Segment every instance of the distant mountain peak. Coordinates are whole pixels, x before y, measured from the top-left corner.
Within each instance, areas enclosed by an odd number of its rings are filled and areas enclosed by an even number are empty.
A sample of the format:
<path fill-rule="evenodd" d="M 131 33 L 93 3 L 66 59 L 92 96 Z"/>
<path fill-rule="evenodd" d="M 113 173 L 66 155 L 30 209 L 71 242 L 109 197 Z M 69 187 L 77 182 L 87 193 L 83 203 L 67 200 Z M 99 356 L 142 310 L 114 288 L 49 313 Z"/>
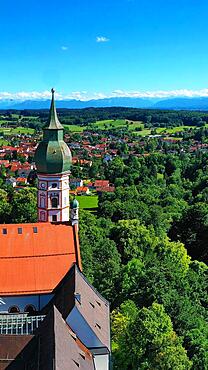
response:
<path fill-rule="evenodd" d="M 208 97 L 190 97 L 164 98 L 154 98 L 120 97 L 110 97 L 112 98 L 107 98 L 84 101 L 80 100 L 73 99 L 69 100 L 57 100 L 56 103 L 57 108 L 74 109 L 91 108 L 120 107 L 138 108 L 151 109 L 173 109 L 196 110 L 208 110 Z M 49 109 L 50 105 L 50 100 L 28 100 L 22 101 L 0 100 L 0 109 L 14 109 L 18 110 L 31 109 Z"/>

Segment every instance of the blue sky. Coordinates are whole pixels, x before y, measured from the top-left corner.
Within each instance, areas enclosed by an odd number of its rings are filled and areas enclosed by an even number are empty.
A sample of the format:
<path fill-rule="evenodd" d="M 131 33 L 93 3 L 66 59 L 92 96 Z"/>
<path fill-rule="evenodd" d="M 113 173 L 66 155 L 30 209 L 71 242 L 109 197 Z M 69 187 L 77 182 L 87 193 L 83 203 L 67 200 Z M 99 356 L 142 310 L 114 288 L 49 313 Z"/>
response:
<path fill-rule="evenodd" d="M 208 0 L 61 0 L 57 1 L 39 0 L 1 0 L 0 5 L 0 99 L 6 91 L 11 95 L 22 91 L 26 97 L 28 92 L 40 92 L 40 96 L 44 96 L 44 92 L 54 85 L 60 96 L 93 97 L 116 95 L 128 95 L 146 92 L 171 91 L 177 95 L 182 93 L 177 91 L 183 89 L 194 91 L 193 94 L 208 94 L 208 90 L 197 91 L 208 88 L 208 28 L 207 24 Z"/>

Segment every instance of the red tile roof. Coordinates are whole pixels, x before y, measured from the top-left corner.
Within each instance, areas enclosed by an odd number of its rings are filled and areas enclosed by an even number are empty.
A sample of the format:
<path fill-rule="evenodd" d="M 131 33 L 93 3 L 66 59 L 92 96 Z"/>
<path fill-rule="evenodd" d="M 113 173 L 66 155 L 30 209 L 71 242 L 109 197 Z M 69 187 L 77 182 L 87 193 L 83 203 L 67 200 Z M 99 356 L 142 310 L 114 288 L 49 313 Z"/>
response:
<path fill-rule="evenodd" d="M 100 186 L 102 187 L 97 187 L 96 190 L 98 192 L 114 192 L 115 191 L 115 187 L 113 186 Z"/>
<path fill-rule="evenodd" d="M 17 182 L 21 182 L 26 183 L 27 182 L 27 178 L 22 177 L 18 177 L 16 180 Z"/>
<path fill-rule="evenodd" d="M 77 234 L 76 229 L 66 223 L 62 224 L 41 223 L 33 223 L 29 224 L 0 224 L 0 295 L 6 295 L 29 294 L 46 293 L 51 292 L 57 285 L 69 270 L 74 263 L 81 264 Z M 6 234 L 2 233 L 6 230 Z"/>
<path fill-rule="evenodd" d="M 79 192 L 87 192 L 89 190 L 87 186 L 80 186 L 76 188 L 76 191 Z"/>
<path fill-rule="evenodd" d="M 95 180 L 95 184 L 94 184 L 96 188 L 99 187 L 105 187 L 109 186 L 109 180 Z"/>
<path fill-rule="evenodd" d="M 9 164 L 9 160 L 6 160 L 2 159 L 4 160 L 0 160 L 0 165 L 2 165 Z"/>

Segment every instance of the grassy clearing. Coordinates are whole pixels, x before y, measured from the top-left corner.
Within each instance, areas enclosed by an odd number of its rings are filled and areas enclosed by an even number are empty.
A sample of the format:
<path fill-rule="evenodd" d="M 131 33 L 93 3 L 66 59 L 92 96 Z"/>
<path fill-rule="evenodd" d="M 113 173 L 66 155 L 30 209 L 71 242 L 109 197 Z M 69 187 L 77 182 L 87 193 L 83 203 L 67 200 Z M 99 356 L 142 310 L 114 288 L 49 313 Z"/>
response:
<path fill-rule="evenodd" d="M 116 120 L 107 120 L 97 121 L 97 122 L 92 124 L 91 126 L 102 130 L 106 130 L 110 129 L 117 128 L 125 127 L 126 126 L 125 122 L 127 121 L 120 119 Z"/>
<path fill-rule="evenodd" d="M 93 126 L 103 130 L 113 129 L 118 128 L 118 129 L 127 128 L 131 131 L 132 131 L 139 127 L 143 128 L 144 126 L 142 122 L 140 121 L 131 121 L 123 119 L 119 119 L 115 120 L 110 120 L 98 121 L 94 124 L 91 125 Z"/>
<path fill-rule="evenodd" d="M 133 134 L 135 134 L 135 136 L 147 136 L 151 134 L 151 130 L 149 129 L 144 129 L 140 131 L 133 131 Z"/>
<path fill-rule="evenodd" d="M 146 136 L 151 135 L 151 131 L 154 130 L 155 134 L 163 135 L 164 134 L 173 134 L 182 132 L 186 131 L 190 129 L 194 129 L 196 127 L 194 126 L 179 126 L 171 128 L 158 128 L 154 129 L 154 128 L 149 129 L 145 129 L 143 124 L 140 123 L 140 128 L 142 125 L 143 129 L 140 131 L 134 131 L 134 134 L 138 136 Z M 175 138 L 175 140 L 181 140 L 181 138 Z"/>
<path fill-rule="evenodd" d="M 98 206 L 98 196 L 76 196 L 76 197 L 79 202 L 80 208 L 83 209 L 96 209 Z"/>
<path fill-rule="evenodd" d="M 19 119 L 19 114 L 12 114 L 12 118 Z"/>
<path fill-rule="evenodd" d="M 171 139 L 171 140 L 176 142 L 181 141 L 182 141 L 182 137 L 177 137 L 169 136 L 171 137 L 166 137 L 166 139 Z"/>
<path fill-rule="evenodd" d="M 12 114 L 12 118 L 14 118 L 18 120 L 19 119 L 23 119 L 24 118 L 25 119 L 32 120 L 36 120 L 40 117 L 36 116 L 22 116 L 18 114 Z"/>
<path fill-rule="evenodd" d="M 83 130 L 92 129 L 98 129 L 102 130 L 117 129 L 127 128 L 131 131 L 135 130 L 136 128 L 145 126 L 139 121 L 133 121 L 135 122 L 125 120 L 123 119 L 119 119 L 117 120 L 104 120 L 98 121 L 87 126 L 73 125 L 64 125 L 64 128 L 70 132 L 77 133 L 85 131 Z"/>
<path fill-rule="evenodd" d="M 21 134 L 32 134 L 30 135 L 34 134 L 35 130 L 31 128 L 18 127 L 16 128 L 0 128 L 0 134 L 8 135 Z"/>
<path fill-rule="evenodd" d="M 171 134 L 177 133 L 178 132 L 182 132 L 188 130 L 192 128 L 194 128 L 194 126 L 177 126 L 179 127 L 167 128 L 157 128 L 157 130 L 156 130 L 158 134 L 166 133 Z"/>
<path fill-rule="evenodd" d="M 75 133 L 83 132 L 84 129 L 86 129 L 86 126 L 72 125 L 64 125 L 64 127 L 66 130 L 67 131 Z"/>

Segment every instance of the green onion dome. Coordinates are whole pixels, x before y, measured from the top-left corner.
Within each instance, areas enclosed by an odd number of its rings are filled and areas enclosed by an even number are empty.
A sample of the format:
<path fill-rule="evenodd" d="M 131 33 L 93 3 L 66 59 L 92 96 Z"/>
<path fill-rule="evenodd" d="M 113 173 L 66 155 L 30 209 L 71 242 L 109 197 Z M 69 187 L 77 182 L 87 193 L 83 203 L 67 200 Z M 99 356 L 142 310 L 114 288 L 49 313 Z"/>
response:
<path fill-rule="evenodd" d="M 78 203 L 77 199 L 73 199 L 70 203 L 70 208 L 73 209 L 79 208 L 79 201 Z"/>
<path fill-rule="evenodd" d="M 54 99 L 54 89 L 52 89 L 52 98 L 50 111 L 48 123 L 48 127 L 44 129 L 43 140 L 39 144 L 36 150 L 35 155 L 35 161 L 38 173 L 49 174 L 56 174 L 63 173 L 71 171 L 70 170 L 72 159 L 71 152 L 69 148 L 65 142 L 64 143 L 63 127 L 59 121 L 57 116 Z"/>

